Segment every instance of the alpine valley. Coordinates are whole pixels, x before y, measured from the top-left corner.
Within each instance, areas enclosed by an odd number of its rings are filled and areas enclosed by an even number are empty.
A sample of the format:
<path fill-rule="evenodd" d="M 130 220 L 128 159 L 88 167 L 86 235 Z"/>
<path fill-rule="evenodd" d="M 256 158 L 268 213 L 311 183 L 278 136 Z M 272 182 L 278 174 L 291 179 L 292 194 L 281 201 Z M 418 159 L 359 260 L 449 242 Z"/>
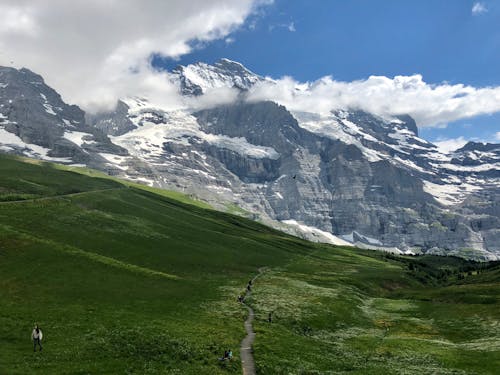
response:
<path fill-rule="evenodd" d="M 433 144 L 419 137 L 416 122 L 408 115 L 382 117 L 353 108 L 336 109 L 326 114 L 292 111 L 273 101 L 248 100 L 254 86 L 265 82 L 272 85 L 274 80 L 253 73 L 237 62 L 223 59 L 212 65 L 201 63 L 178 67 L 169 72 L 169 77 L 187 103 L 201 102 L 219 89 L 226 88 L 238 92 L 235 100 L 222 104 L 207 106 L 187 106 L 174 110 L 154 104 L 144 97 L 123 98 L 112 112 L 94 114 L 86 113 L 76 106 L 66 104 L 55 90 L 46 85 L 42 77 L 26 69 L 0 68 L 0 151 L 71 165 L 85 166 L 101 170 L 111 175 L 162 188 L 181 191 L 206 202 L 218 209 L 240 214 L 294 234 L 316 241 L 403 253 L 422 253 L 459 256 L 480 260 L 500 260 L 500 144 L 471 143 L 449 154 L 443 153 Z"/>

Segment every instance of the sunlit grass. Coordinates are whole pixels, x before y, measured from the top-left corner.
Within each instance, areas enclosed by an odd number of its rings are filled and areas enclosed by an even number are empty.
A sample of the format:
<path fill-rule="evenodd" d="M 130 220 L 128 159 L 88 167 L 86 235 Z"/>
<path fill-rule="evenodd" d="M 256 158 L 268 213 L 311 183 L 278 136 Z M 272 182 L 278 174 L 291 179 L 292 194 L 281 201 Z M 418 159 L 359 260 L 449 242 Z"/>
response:
<path fill-rule="evenodd" d="M 256 312 L 254 357 L 260 374 L 494 374 L 500 366 L 500 269 L 494 264 L 485 266 L 450 257 L 396 257 L 368 251 L 308 243 L 243 218 L 208 209 L 204 204 L 188 197 L 110 178 L 96 172 L 0 156 L 0 228 L 0 374 L 217 374 L 240 373 L 239 344 L 245 333 L 243 326 L 246 310 L 235 300 L 259 268 L 267 267 L 254 284 L 252 296 L 248 300 Z M 33 353 L 29 337 L 34 321 L 41 325 L 45 334 L 43 355 Z M 230 362 L 216 360 L 230 347 L 236 357 Z M 270 311 L 274 322 L 266 322 Z"/>

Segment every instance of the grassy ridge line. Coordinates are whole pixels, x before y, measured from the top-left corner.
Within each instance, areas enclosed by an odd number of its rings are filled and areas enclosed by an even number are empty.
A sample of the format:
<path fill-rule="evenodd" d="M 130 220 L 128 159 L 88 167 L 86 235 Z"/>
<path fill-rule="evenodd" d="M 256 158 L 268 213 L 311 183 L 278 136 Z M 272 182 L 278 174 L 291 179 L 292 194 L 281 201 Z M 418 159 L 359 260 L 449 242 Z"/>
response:
<path fill-rule="evenodd" d="M 23 199 L 14 200 L 0 201 L 0 204 L 6 204 L 27 203 L 31 203 L 40 201 L 56 199 L 68 197 L 73 197 L 91 193 L 105 192 L 105 191 L 125 189 L 125 186 L 118 188 L 107 188 L 103 189 L 91 190 L 81 192 L 62 194 L 35 198 Z"/>
<path fill-rule="evenodd" d="M 121 178 L 117 178 L 106 174 L 106 173 L 85 167 L 79 167 L 63 165 L 62 164 L 50 163 L 56 168 L 60 170 L 73 172 L 87 176 L 96 178 L 102 178 L 117 182 L 127 187 L 131 187 L 154 193 L 161 196 L 173 199 L 202 208 L 209 209 L 213 209 L 213 207 L 207 203 L 203 201 L 195 199 L 185 194 L 176 191 L 152 187 Z"/>
<path fill-rule="evenodd" d="M 181 278 L 178 276 L 129 263 L 123 262 L 108 256 L 104 256 L 94 252 L 82 250 L 75 247 L 64 244 L 51 240 L 39 238 L 37 237 L 13 228 L 4 224 L 0 224 L 0 226 L 5 232 L 9 232 L 15 234 L 19 237 L 51 246 L 54 249 L 68 254 L 86 258 L 93 261 L 113 267 L 150 276 L 153 276 L 165 278 L 172 280 L 177 280 Z"/>
<path fill-rule="evenodd" d="M 45 169 L 44 175 L 36 177 L 38 184 L 33 180 L 24 182 L 33 186 L 37 185 L 41 187 L 47 183 L 49 178 L 55 176 L 57 171 L 60 171 L 92 178 L 95 182 L 99 181 L 110 186 L 120 185 L 126 187 L 130 187 L 137 188 L 144 191 L 148 191 L 164 197 L 170 198 L 181 202 L 202 208 L 209 209 L 214 209 L 207 203 L 179 192 L 152 187 L 135 182 L 111 176 L 103 172 L 89 168 L 66 165 L 19 156 L 16 156 L 0 153 L 0 161 L 4 160 L 21 162 L 27 165 L 33 165 Z M 32 179 L 34 170 L 1 170 L 2 164 L 0 164 L 0 173 L 19 174 L 19 176 L 12 176 L 17 184 L 13 187 L 18 190 L 20 178 L 15 178 L 28 173 Z M 26 200 L 39 197 L 29 194 L 22 194 L 27 196 L 27 199 L 13 199 L 16 200 Z M 73 181 L 69 181 L 68 185 L 71 185 Z M 80 187 L 80 189 L 85 189 L 85 187 Z M 1 188 L 0 190 L 0 198 L 1 196 Z"/>

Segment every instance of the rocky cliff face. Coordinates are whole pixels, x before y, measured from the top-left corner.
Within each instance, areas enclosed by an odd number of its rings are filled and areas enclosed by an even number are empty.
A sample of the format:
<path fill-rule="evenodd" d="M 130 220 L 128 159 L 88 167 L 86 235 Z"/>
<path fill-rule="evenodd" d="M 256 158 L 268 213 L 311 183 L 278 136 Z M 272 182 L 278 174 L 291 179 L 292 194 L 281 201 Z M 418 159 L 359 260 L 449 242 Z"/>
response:
<path fill-rule="evenodd" d="M 100 130 L 87 124 L 85 120 L 85 114 L 79 107 L 72 105 L 67 105 L 56 91 L 46 85 L 42 77 L 26 69 L 17 70 L 12 68 L 0 67 L 0 142 L 4 151 L 23 153 L 27 155 L 60 162 L 83 163 L 93 166 L 100 166 L 103 160 L 98 156 L 98 152 L 108 152 L 124 155 L 127 151 L 112 143 L 106 134 Z"/>
<path fill-rule="evenodd" d="M 181 94 L 193 97 L 207 95 L 214 88 L 227 87 L 239 90 L 241 95 L 237 102 L 197 111 L 186 109 L 173 111 L 151 106 L 145 99 L 124 99 L 112 113 L 85 116 L 77 107 L 65 105 L 57 93 L 45 85 L 40 77 L 28 71 L 3 68 L 0 72 L 0 147 L 6 151 L 70 163 L 84 164 L 134 180 L 195 195 L 222 209 L 237 205 L 251 217 L 316 240 L 401 252 L 424 252 L 459 255 L 481 259 L 500 257 L 500 145 L 471 143 L 451 154 L 443 154 L 432 144 L 418 137 L 417 125 L 408 115 L 386 119 L 358 110 L 333 111 L 328 114 L 293 112 L 273 102 L 247 102 L 244 95 L 254 84 L 268 79 L 255 75 L 238 63 L 222 60 L 214 65 L 198 64 L 177 68 L 170 74 Z"/>
<path fill-rule="evenodd" d="M 90 114 L 86 114 L 86 121 L 90 128 L 95 128 L 108 135 L 115 136 L 124 134 L 136 128 L 136 125 L 132 122 L 128 116 L 129 107 L 123 102 L 119 101 L 114 111 L 106 113 Z"/>

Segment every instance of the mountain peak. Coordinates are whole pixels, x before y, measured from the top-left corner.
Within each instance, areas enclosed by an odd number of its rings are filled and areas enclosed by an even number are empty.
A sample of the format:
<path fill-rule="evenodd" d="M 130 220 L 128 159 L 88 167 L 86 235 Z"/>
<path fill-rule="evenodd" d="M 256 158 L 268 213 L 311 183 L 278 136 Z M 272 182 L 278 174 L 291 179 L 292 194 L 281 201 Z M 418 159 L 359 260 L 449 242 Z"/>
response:
<path fill-rule="evenodd" d="M 226 58 L 222 58 L 220 59 L 214 63 L 214 66 L 222 69 L 226 69 L 232 71 L 243 71 L 247 73 L 254 74 L 253 72 L 252 72 L 239 62 L 235 61 Z"/>
<path fill-rule="evenodd" d="M 40 84 L 45 84 L 43 77 L 24 67 L 19 69 L 12 67 L 0 66 L 0 75 L 3 75 L 5 77 L 9 77 L 11 79 L 25 81 L 29 80 L 30 82 Z M 10 79 L 8 78 L 4 78 L 5 79 Z"/>
<path fill-rule="evenodd" d="M 494 150 L 500 149 L 500 144 L 478 142 L 470 141 L 467 143 L 461 148 L 455 151 L 456 152 L 473 151 L 481 151 L 486 152 Z"/>
<path fill-rule="evenodd" d="M 187 95 L 201 95 L 210 89 L 224 87 L 236 88 L 242 90 L 248 90 L 254 84 L 263 79 L 243 66 L 241 63 L 224 58 L 222 58 L 212 65 L 202 62 L 191 64 L 184 66 L 180 65 L 173 69 L 172 73 L 176 79 L 180 82 L 181 92 Z"/>

